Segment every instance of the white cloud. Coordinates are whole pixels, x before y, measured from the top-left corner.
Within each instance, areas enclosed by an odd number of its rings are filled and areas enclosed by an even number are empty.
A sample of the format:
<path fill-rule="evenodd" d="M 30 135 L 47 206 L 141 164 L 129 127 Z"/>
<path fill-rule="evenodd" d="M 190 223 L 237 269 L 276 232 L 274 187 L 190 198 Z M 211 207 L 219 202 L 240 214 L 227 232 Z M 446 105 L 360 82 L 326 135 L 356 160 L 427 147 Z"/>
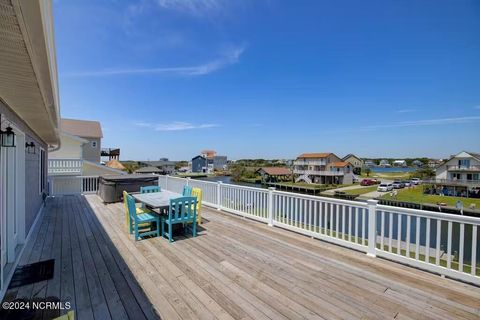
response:
<path fill-rule="evenodd" d="M 224 7 L 227 1 L 217 0 L 156 0 L 157 4 L 162 8 L 166 9 L 170 9 L 190 14 L 196 16 L 202 16 L 220 12 Z"/>
<path fill-rule="evenodd" d="M 389 128 L 404 127 L 429 126 L 436 125 L 462 124 L 476 122 L 480 122 L 480 116 L 469 116 L 467 117 L 444 118 L 434 119 L 419 120 L 398 122 L 389 124 L 382 125 L 378 125 L 366 126 L 362 128 L 366 129 Z"/>
<path fill-rule="evenodd" d="M 397 113 L 410 113 L 416 111 L 413 109 L 400 109 L 395 111 Z"/>
<path fill-rule="evenodd" d="M 164 75 L 195 76 L 206 75 L 219 70 L 230 65 L 238 63 L 241 56 L 245 49 L 245 45 L 234 47 L 227 50 L 218 58 L 212 61 L 202 64 L 194 66 L 161 67 L 157 68 L 137 68 L 115 69 L 95 71 L 89 71 L 72 73 L 66 74 L 66 76 L 73 77 L 100 77 L 104 76 L 127 75 L 155 74 Z"/>
<path fill-rule="evenodd" d="M 184 130 L 203 129 L 217 127 L 220 125 L 216 124 L 209 124 L 211 123 L 203 124 L 193 124 L 188 122 L 175 121 L 168 123 L 157 124 L 142 122 L 135 122 L 134 125 L 142 127 L 146 127 L 158 131 L 180 131 Z"/>

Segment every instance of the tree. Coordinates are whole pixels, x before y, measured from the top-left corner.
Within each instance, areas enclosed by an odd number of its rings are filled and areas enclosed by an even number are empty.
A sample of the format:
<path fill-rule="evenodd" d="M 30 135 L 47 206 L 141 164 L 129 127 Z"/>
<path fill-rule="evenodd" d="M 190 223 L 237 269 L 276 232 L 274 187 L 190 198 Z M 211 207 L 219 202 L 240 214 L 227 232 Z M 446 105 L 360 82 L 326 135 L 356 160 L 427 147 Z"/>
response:
<path fill-rule="evenodd" d="M 367 169 L 366 167 L 364 171 L 368 178 L 371 172 L 371 169 L 367 167 Z"/>

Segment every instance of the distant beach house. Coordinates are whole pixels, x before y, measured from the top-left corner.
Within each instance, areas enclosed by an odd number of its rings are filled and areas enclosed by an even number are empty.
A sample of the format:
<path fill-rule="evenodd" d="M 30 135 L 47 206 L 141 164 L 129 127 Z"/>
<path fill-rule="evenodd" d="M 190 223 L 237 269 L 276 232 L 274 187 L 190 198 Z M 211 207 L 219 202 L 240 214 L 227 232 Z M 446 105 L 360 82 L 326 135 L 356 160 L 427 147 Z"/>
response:
<path fill-rule="evenodd" d="M 261 175 L 262 179 L 262 183 L 273 182 L 283 181 L 287 181 L 291 180 L 292 175 L 292 171 L 285 167 L 260 167 L 256 172 Z"/>
<path fill-rule="evenodd" d="M 414 160 L 413 162 L 412 160 L 412 165 L 415 167 L 419 167 L 417 168 L 423 167 L 424 163 L 422 161 L 418 160 Z"/>
<path fill-rule="evenodd" d="M 96 121 L 73 119 L 61 119 L 60 124 L 60 149 L 48 152 L 48 173 L 53 176 L 64 175 L 75 175 L 90 176 L 108 174 L 126 174 L 126 172 L 106 166 L 100 164 L 101 154 L 101 140 L 103 136 L 100 122 Z"/>
<path fill-rule="evenodd" d="M 370 160 L 366 160 L 364 164 L 365 167 L 368 168 L 374 167 L 376 165 L 374 161 Z"/>
<path fill-rule="evenodd" d="M 193 158 L 192 159 L 192 164 L 191 168 L 192 172 L 197 173 L 208 173 L 207 160 L 204 156 L 199 155 Z"/>
<path fill-rule="evenodd" d="M 444 163 L 440 165 L 436 168 L 436 179 L 439 180 L 455 181 L 460 182 L 460 181 L 471 182 L 480 182 L 480 153 L 476 153 L 463 151 L 453 156 Z"/>
<path fill-rule="evenodd" d="M 305 153 L 298 156 L 294 163 L 294 173 L 297 177 L 295 181 L 299 182 L 301 181 L 309 183 L 328 184 L 351 184 L 354 180 L 353 167 L 351 163 L 343 161 L 333 153 L 327 153 Z"/>
<path fill-rule="evenodd" d="M 142 167 L 154 167 L 158 169 L 159 170 L 154 173 L 165 174 L 171 174 L 175 172 L 175 168 L 176 162 L 172 161 L 170 161 L 166 158 L 163 158 L 157 161 L 139 161 L 138 164 Z"/>
<path fill-rule="evenodd" d="M 164 173 L 163 170 L 158 168 L 159 167 L 149 166 L 145 166 L 147 167 L 142 167 L 134 171 L 136 172 L 133 173 L 140 174 L 162 174 Z"/>
<path fill-rule="evenodd" d="M 362 169 L 364 165 L 364 161 L 360 158 L 353 154 L 349 154 L 342 158 L 342 161 L 350 163 L 353 167 L 356 174 L 360 174 Z"/>
<path fill-rule="evenodd" d="M 390 167 L 391 165 L 389 161 L 385 159 L 384 159 L 380 161 L 379 166 L 384 167 Z"/>
<path fill-rule="evenodd" d="M 225 170 L 228 164 L 228 160 L 227 156 L 218 156 L 216 152 L 212 150 L 203 150 L 200 155 L 196 156 L 197 157 L 192 158 L 192 172 L 211 173 L 217 170 Z"/>
<path fill-rule="evenodd" d="M 407 167 L 407 163 L 406 160 L 396 160 L 393 162 L 393 166 L 396 167 Z"/>
<path fill-rule="evenodd" d="M 476 198 L 480 198 L 480 153 L 463 151 L 452 156 L 446 161 L 438 166 L 435 171 L 436 173 L 435 179 L 428 181 L 429 188 L 428 192 L 432 194 L 438 194 L 450 196 L 455 196 Z"/>

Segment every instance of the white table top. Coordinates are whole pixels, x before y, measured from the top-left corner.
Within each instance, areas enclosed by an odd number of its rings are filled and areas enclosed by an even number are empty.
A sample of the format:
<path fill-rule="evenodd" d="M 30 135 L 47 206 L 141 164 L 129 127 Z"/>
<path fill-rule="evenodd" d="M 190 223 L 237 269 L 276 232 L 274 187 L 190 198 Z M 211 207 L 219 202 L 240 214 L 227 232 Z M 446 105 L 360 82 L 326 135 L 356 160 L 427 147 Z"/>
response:
<path fill-rule="evenodd" d="M 137 200 L 152 208 L 159 208 L 168 207 L 171 199 L 182 197 L 181 194 L 165 190 L 160 191 L 162 192 L 145 193 L 131 194 Z"/>

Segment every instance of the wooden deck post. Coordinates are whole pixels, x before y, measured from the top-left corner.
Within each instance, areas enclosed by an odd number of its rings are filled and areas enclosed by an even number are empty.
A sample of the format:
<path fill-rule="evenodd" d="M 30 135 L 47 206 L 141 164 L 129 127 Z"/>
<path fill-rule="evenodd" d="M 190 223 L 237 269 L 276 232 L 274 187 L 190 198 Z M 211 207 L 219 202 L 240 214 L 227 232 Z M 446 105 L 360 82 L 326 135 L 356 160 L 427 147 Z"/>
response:
<path fill-rule="evenodd" d="M 274 206 L 273 197 L 274 199 L 273 191 L 276 189 L 273 187 L 269 187 L 268 190 L 268 203 L 267 201 L 268 209 L 268 226 L 273 227 L 274 218 L 273 217 L 273 204 Z"/>
<path fill-rule="evenodd" d="M 375 200 L 371 199 L 367 200 L 368 208 L 368 244 L 367 255 L 371 257 L 376 257 L 376 208 L 379 200 Z"/>

